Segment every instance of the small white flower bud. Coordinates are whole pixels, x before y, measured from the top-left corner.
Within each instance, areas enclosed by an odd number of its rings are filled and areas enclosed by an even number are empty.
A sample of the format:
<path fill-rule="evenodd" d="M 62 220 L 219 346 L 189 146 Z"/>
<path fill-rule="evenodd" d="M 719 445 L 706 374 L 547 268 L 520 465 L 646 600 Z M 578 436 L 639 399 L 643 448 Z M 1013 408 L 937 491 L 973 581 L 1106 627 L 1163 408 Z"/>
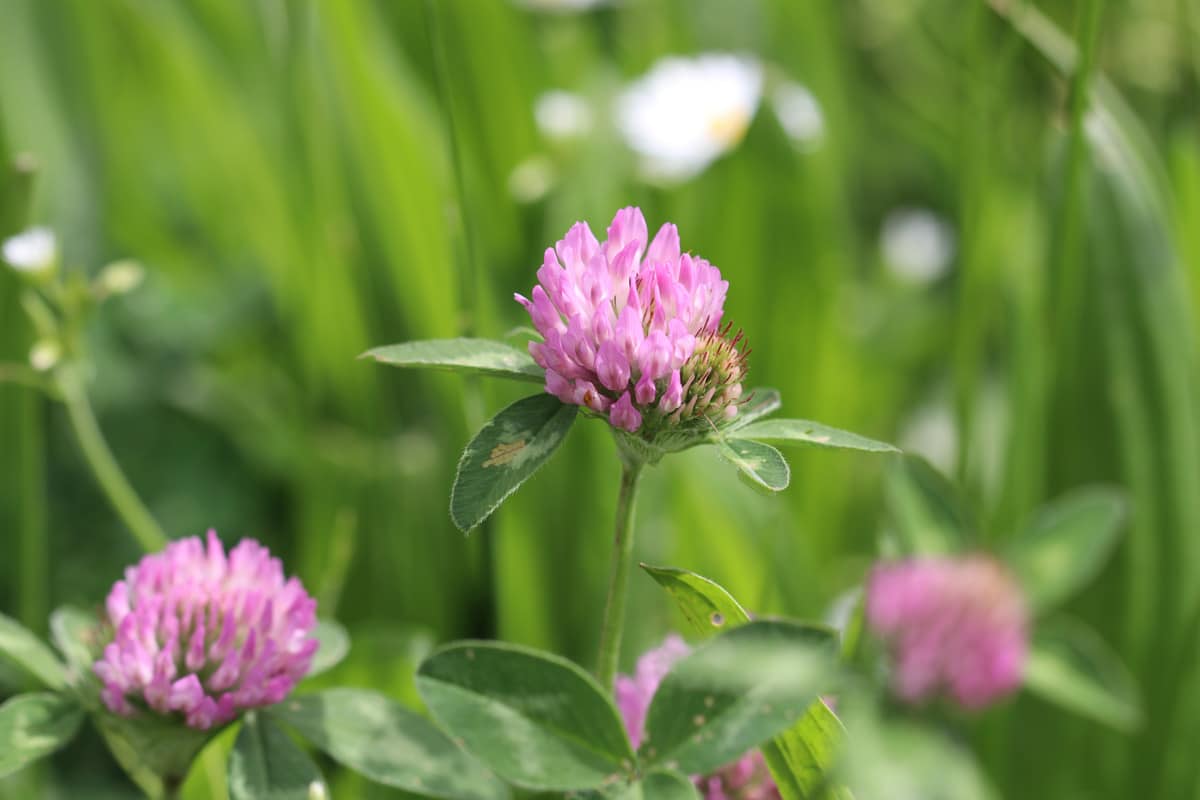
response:
<path fill-rule="evenodd" d="M 145 274 L 144 269 L 140 263 L 132 260 L 120 260 L 111 263 L 104 267 L 97 279 L 97 286 L 103 295 L 121 295 L 132 291 L 142 284 Z"/>
<path fill-rule="evenodd" d="M 56 267 L 58 259 L 57 241 L 53 232 L 47 228 L 39 227 L 27 230 L 4 241 L 2 248 L 3 258 L 15 270 L 37 276 L 51 272 Z"/>
<path fill-rule="evenodd" d="M 45 372 L 51 369 L 60 361 L 62 353 L 61 347 L 57 341 L 46 339 L 42 339 L 34 343 L 29 354 L 29 361 L 32 367 L 39 372 Z"/>

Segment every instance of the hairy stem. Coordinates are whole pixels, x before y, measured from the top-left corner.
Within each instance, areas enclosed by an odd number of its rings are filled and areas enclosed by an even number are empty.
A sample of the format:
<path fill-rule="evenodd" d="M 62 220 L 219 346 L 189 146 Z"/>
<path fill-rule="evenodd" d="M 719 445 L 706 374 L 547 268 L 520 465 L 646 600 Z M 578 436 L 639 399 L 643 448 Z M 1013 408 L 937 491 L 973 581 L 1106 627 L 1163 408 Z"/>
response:
<path fill-rule="evenodd" d="M 596 672 L 600 684 L 607 689 L 611 688 L 618 668 L 627 597 L 627 584 L 632 563 L 633 545 L 633 518 L 637 486 L 643 464 L 623 459 L 623 468 L 618 497 L 610 579 L 601 633 L 598 664 Z"/>
<path fill-rule="evenodd" d="M 73 369 L 64 369 L 60 374 L 58 382 L 73 430 L 87 462 L 112 506 L 125 523 L 141 547 L 148 552 L 158 551 L 167 543 L 167 537 L 140 499 L 117 463 L 102 434 L 80 378 Z"/>

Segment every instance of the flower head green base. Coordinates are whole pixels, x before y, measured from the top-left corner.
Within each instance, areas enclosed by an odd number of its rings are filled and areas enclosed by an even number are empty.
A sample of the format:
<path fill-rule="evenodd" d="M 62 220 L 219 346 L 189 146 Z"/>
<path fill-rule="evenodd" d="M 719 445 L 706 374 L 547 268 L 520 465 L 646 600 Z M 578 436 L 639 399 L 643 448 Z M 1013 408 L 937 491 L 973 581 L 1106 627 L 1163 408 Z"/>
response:
<path fill-rule="evenodd" d="M 742 385 L 747 373 L 747 361 L 750 351 L 740 330 L 731 336 L 732 323 L 727 323 L 723 329 L 697 337 L 695 353 L 681 366 L 682 400 L 675 410 L 667 413 L 657 409 L 643 416 L 643 425 L 636 433 L 614 428 L 615 437 L 624 458 L 635 458 L 645 463 L 656 463 L 663 455 L 710 442 L 738 419 L 741 410 L 755 399 L 754 393 L 746 394 Z"/>

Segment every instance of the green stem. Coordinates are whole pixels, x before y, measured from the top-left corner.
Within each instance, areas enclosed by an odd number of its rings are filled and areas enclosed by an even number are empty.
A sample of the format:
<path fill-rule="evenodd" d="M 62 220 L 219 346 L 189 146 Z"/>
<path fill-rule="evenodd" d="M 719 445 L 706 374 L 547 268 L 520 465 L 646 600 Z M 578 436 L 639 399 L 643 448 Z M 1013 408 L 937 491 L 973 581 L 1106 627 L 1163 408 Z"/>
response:
<path fill-rule="evenodd" d="M 166 545 L 167 537 L 141 501 L 117 463 L 103 436 L 79 376 L 68 366 L 59 373 L 58 382 L 71 424 L 83 453 L 97 480 L 115 510 L 123 520 L 141 547 L 148 552 L 154 552 Z"/>
<path fill-rule="evenodd" d="M 610 690 L 617 672 L 626 606 L 628 579 L 632 564 L 633 544 L 633 519 L 637 485 L 643 465 L 637 462 L 623 459 L 623 468 L 618 497 L 610 579 L 601 633 L 597 677 L 602 687 Z"/>
<path fill-rule="evenodd" d="M 1085 125 L 1091 90 L 1091 83 L 1103 4 L 1102 0 L 1087 0 L 1079 11 L 1076 34 L 1077 57 L 1072 78 L 1070 105 L 1070 124 L 1063 205 L 1057 256 L 1057 272 L 1055 314 L 1058 321 L 1059 362 L 1057 366 L 1066 386 L 1075 369 L 1077 345 L 1076 326 L 1079 319 L 1085 268 L 1082 252 L 1088 170 L 1088 145 Z"/>
<path fill-rule="evenodd" d="M 43 630 L 48 612 L 49 554 L 46 506 L 42 398 L 31 392 L 21 392 L 14 399 L 20 427 L 17 436 L 16 456 L 19 462 L 17 479 L 18 493 L 17 515 L 20 534 L 19 615 L 23 623 L 32 630 Z"/>

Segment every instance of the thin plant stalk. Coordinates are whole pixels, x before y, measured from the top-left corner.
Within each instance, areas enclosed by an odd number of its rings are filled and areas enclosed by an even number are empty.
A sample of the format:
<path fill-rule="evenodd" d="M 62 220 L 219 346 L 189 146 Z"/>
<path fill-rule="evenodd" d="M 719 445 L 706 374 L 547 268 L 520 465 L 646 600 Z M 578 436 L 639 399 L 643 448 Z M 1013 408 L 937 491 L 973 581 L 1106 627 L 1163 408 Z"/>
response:
<path fill-rule="evenodd" d="M 157 522 L 146 508 L 116 461 L 100 429 L 90 402 L 78 375 L 68 367 L 61 374 L 58 383 L 71 425 L 87 462 L 112 506 L 125 523 L 141 547 L 147 552 L 159 551 L 167 542 L 167 538 Z"/>
<path fill-rule="evenodd" d="M 453 201 L 450 205 L 450 230 L 455 265 L 459 278 L 460 334 L 469 337 L 475 335 L 479 316 L 477 293 L 478 264 L 476 231 L 471 223 L 470 202 L 459 124 L 459 114 L 453 85 L 440 0 L 426 0 L 424 16 L 433 57 L 434 77 L 443 112 L 443 121 L 447 134 L 453 178 Z M 476 537 L 480 560 L 479 573 L 482 585 L 479 591 L 485 607 L 483 635 L 493 636 L 499 628 L 496 542 L 490 532 L 493 522 L 485 519 L 480 536 Z M 470 375 L 463 384 L 464 416 L 469 429 L 477 430 L 486 419 L 482 392 L 479 382 Z"/>
<path fill-rule="evenodd" d="M 602 687 L 611 688 L 618 668 L 627 600 L 627 588 L 629 576 L 632 567 L 634 511 L 638 482 L 644 465 L 624 458 L 618 498 L 609 586 L 601 631 L 598 662 L 596 674 Z"/>

